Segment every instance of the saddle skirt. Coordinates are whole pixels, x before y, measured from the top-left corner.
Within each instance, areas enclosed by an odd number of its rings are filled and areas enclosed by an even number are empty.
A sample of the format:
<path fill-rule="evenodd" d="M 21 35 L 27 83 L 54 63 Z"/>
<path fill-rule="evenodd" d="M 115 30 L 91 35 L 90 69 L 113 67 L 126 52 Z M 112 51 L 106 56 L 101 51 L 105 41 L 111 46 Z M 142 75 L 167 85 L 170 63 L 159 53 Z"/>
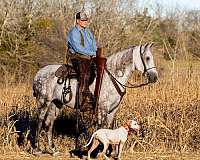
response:
<path fill-rule="evenodd" d="M 55 75 L 56 77 L 61 78 L 69 78 L 70 75 L 70 78 L 77 78 L 77 75 L 72 65 L 70 64 L 63 64 L 56 70 Z"/>

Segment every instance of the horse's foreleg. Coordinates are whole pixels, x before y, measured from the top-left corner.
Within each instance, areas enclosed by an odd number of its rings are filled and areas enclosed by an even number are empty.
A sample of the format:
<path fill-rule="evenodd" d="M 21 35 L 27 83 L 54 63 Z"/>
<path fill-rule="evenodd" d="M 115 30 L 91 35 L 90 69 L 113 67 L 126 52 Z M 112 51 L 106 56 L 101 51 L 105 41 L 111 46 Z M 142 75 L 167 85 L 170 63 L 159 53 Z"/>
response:
<path fill-rule="evenodd" d="M 98 113 L 98 129 L 101 128 L 107 128 L 107 115 L 108 115 L 105 109 L 101 106 L 101 109 L 99 106 Z"/>
<path fill-rule="evenodd" d="M 113 129 L 115 124 L 114 125 L 115 121 L 115 117 L 116 111 L 113 111 L 113 112 L 107 115 L 107 127 Z"/>
<path fill-rule="evenodd" d="M 59 110 L 53 102 L 52 102 L 49 107 L 48 113 L 47 116 L 45 123 L 46 127 L 48 127 L 47 135 L 48 139 L 49 151 L 51 153 L 55 153 L 55 150 L 53 142 L 53 132 L 52 134 L 54 122 L 57 117 L 59 113 Z"/>
<path fill-rule="evenodd" d="M 37 101 L 38 112 L 38 116 L 37 118 L 38 122 L 36 130 L 35 143 L 35 147 L 36 151 L 34 152 L 38 153 L 36 152 L 40 152 L 39 140 L 39 136 L 42 129 L 42 124 L 45 118 L 46 112 L 47 114 L 48 106 L 43 104 L 39 101 Z"/>

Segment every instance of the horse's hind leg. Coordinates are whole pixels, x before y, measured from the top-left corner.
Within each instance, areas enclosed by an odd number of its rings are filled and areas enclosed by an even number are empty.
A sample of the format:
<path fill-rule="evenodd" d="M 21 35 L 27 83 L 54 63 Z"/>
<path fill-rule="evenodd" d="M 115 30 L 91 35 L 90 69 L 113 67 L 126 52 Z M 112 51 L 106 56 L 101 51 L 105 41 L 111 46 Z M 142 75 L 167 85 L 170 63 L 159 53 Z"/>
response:
<path fill-rule="evenodd" d="M 48 129 L 47 133 L 48 141 L 49 148 L 49 152 L 53 154 L 53 153 L 57 152 L 55 150 L 55 147 L 53 143 L 53 132 L 52 134 L 54 122 L 57 117 L 59 113 L 59 108 L 57 108 L 56 104 L 53 102 L 51 102 L 48 109 L 47 116 L 45 123 L 45 124 Z"/>
<path fill-rule="evenodd" d="M 34 145 L 35 151 L 34 155 L 35 154 L 40 153 L 39 138 L 40 133 L 42 128 L 42 124 L 44 120 L 48 109 L 48 104 L 50 103 L 43 104 L 45 103 L 43 103 L 39 100 L 37 100 L 38 113 L 37 122 L 38 122 L 36 130 L 35 143 L 35 147 Z"/>

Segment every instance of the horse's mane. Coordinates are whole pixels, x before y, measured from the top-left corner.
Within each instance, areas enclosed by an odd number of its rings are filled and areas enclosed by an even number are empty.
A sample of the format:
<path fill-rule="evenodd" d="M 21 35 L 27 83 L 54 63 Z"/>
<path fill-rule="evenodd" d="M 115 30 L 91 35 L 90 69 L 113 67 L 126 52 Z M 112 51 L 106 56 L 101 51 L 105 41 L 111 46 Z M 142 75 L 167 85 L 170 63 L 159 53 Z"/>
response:
<path fill-rule="evenodd" d="M 111 54 L 107 59 L 108 59 L 108 64 L 107 62 L 108 67 L 112 70 L 119 69 L 125 65 L 132 63 L 132 53 L 133 49 L 137 46 L 132 46 L 115 53 Z"/>
<path fill-rule="evenodd" d="M 120 54 L 124 51 L 129 49 L 137 47 L 134 45 L 132 46 L 130 46 L 123 49 L 124 50 L 121 49 L 115 53 L 111 53 L 107 58 L 111 57 L 116 54 Z"/>

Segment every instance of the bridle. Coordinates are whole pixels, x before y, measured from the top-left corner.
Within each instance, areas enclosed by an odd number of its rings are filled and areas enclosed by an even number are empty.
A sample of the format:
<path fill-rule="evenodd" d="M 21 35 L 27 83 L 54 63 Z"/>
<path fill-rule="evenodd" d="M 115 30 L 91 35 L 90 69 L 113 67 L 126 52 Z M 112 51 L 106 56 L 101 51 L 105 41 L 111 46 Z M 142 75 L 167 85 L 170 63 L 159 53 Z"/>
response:
<path fill-rule="evenodd" d="M 150 84 L 148 83 L 152 83 L 148 81 L 148 82 L 137 85 L 138 84 L 132 84 L 128 83 L 131 85 L 127 85 L 123 84 L 117 80 L 107 68 L 106 66 L 105 69 L 105 70 L 108 74 L 117 91 L 120 96 L 120 100 L 118 104 L 118 105 L 115 106 L 115 107 L 108 111 L 108 115 L 109 114 L 114 110 L 117 108 L 126 92 L 126 88 L 137 88 Z M 147 68 L 145 63 L 144 60 L 144 56 L 146 49 L 146 47 L 149 45 L 146 45 L 142 53 L 142 45 L 140 45 L 140 55 L 142 63 L 144 68 L 144 72 L 142 74 L 144 77 L 146 73 L 147 76 L 149 76 L 148 70 L 150 70 L 156 68 L 155 66 L 153 67 Z M 119 88 L 119 84 L 124 90 L 123 92 L 120 87 Z M 131 48 L 131 52 L 133 52 L 133 48 Z"/>
<path fill-rule="evenodd" d="M 123 84 L 117 80 L 107 68 L 106 66 L 105 68 L 106 72 L 107 72 L 111 79 L 111 80 L 115 80 L 119 85 L 120 83 L 120 87 L 121 85 L 124 89 L 127 88 L 136 88 L 144 86 L 145 85 L 147 85 L 152 82 L 148 82 L 137 85 L 128 83 L 130 84 L 129 86 L 124 84 Z M 140 57 L 144 68 L 143 74 L 142 72 L 143 77 L 146 73 L 148 77 L 148 73 L 149 75 L 148 70 L 150 70 L 156 68 L 155 66 L 153 67 L 147 68 L 145 63 L 144 61 L 144 57 L 145 51 L 147 46 L 146 45 L 144 49 L 142 53 L 142 45 L 140 45 L 140 51 L 139 49 L 140 53 Z M 131 48 L 131 52 L 133 52 L 133 48 Z"/>
<path fill-rule="evenodd" d="M 148 45 L 146 45 L 142 53 L 142 45 L 140 45 L 140 55 L 142 63 L 143 64 L 144 70 L 142 74 L 144 76 L 146 73 L 148 76 L 148 72 L 146 71 L 156 68 L 155 66 L 153 67 L 147 68 L 145 63 L 144 60 L 144 56 L 146 49 Z"/>

